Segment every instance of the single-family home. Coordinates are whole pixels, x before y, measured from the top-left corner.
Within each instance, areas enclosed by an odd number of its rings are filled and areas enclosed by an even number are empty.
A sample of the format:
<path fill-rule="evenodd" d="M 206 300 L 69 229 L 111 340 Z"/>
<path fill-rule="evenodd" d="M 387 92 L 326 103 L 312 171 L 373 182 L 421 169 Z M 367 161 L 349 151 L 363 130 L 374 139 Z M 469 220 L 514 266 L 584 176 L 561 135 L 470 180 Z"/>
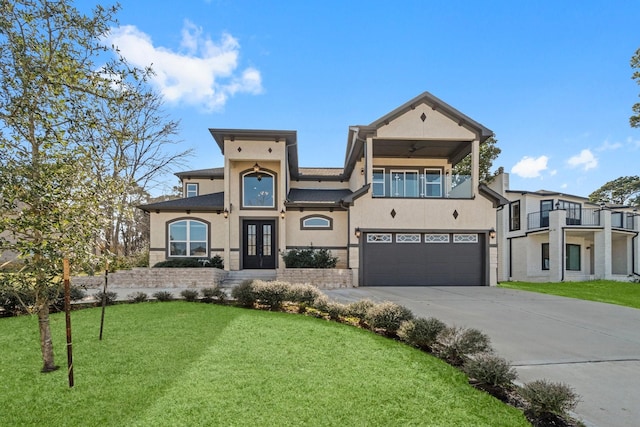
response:
<path fill-rule="evenodd" d="M 551 191 L 518 191 L 509 189 L 509 174 L 501 174 L 491 183 L 491 187 L 510 201 L 498 211 L 499 281 L 525 281 L 544 282 L 577 281 L 600 279 L 627 280 L 638 275 L 640 270 L 640 240 L 638 236 L 640 229 L 640 217 L 637 211 L 629 207 L 613 206 L 592 203 L 587 198 Z"/>
<path fill-rule="evenodd" d="M 263 269 L 279 271 L 285 269 L 282 253 L 293 248 L 325 248 L 338 258 L 338 268 L 348 269 L 356 286 L 494 285 L 498 280 L 497 208 L 508 203 L 505 197 L 479 181 L 479 147 L 493 135 L 492 131 L 426 91 L 369 124 L 349 126 L 346 133 L 346 148 L 343 167 L 303 167 L 298 164 L 298 146 L 304 144 L 293 130 L 230 129 L 210 128 L 212 139 L 225 158 L 223 166 L 177 173 L 184 190 L 184 198 L 141 206 L 150 216 L 150 265 L 170 258 L 222 256 L 226 271 Z M 461 174 L 456 165 L 469 156 L 471 167 L 468 174 Z"/>

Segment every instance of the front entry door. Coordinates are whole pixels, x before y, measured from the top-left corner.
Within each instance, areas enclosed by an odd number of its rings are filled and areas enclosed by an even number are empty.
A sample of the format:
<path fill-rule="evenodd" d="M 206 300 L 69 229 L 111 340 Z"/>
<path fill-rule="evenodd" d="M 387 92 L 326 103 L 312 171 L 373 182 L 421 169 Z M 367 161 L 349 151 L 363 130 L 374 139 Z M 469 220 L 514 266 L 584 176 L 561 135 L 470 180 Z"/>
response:
<path fill-rule="evenodd" d="M 243 269 L 275 269 L 275 221 L 271 220 L 246 220 L 243 224 Z"/>

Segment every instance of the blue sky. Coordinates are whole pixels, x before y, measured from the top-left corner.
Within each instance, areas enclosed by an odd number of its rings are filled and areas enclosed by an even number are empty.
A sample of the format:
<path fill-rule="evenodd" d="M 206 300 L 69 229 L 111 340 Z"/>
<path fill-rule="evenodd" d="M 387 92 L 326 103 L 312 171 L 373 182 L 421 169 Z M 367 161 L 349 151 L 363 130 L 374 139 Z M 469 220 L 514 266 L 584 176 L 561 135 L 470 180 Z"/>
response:
<path fill-rule="evenodd" d="M 223 166 L 223 157 L 208 132 L 208 127 L 297 130 L 300 166 L 343 166 L 348 125 L 368 124 L 426 90 L 494 131 L 503 154 L 493 163 L 511 173 L 511 188 L 521 190 L 545 189 L 585 196 L 606 182 L 621 176 L 640 174 L 640 130 L 629 127 L 628 120 L 640 88 L 631 78 L 630 58 L 640 46 L 640 2 L 635 1 L 396 1 L 336 1 L 154 0 L 120 0 L 119 25 L 110 35 L 131 62 L 141 66 L 152 63 L 159 77 L 153 84 L 165 95 L 167 113 L 181 121 L 180 139 L 183 147 L 196 150 L 188 170 Z M 166 190 L 178 182 L 170 174 L 162 185 Z M 95 1 L 80 0 L 76 5 L 85 10 Z"/>

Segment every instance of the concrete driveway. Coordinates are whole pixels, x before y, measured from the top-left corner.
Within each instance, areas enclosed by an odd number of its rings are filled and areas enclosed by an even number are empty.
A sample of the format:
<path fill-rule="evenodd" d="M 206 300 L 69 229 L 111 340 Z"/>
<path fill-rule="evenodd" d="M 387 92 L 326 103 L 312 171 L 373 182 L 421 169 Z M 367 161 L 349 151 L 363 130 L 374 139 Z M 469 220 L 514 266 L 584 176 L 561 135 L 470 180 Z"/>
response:
<path fill-rule="evenodd" d="M 526 383 L 540 378 L 570 384 L 581 397 L 575 413 L 588 426 L 626 427 L 639 424 L 640 415 L 640 310 L 606 304 L 493 287 L 363 287 L 323 291 L 331 298 L 339 301 L 350 302 L 368 298 L 375 301 L 392 301 L 408 307 L 418 317 L 435 317 L 448 324 L 476 328 L 488 334 L 497 353 L 510 361 L 518 369 L 519 381 Z"/>

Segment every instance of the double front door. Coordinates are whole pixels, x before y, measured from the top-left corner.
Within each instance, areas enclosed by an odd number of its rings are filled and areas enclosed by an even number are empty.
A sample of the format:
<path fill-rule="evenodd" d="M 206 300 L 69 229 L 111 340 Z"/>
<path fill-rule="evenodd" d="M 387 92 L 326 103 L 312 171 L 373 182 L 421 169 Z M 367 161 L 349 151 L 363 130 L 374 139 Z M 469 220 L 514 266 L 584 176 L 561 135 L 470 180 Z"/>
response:
<path fill-rule="evenodd" d="M 243 223 L 243 269 L 275 269 L 276 265 L 275 224 L 275 220 L 245 220 Z"/>

